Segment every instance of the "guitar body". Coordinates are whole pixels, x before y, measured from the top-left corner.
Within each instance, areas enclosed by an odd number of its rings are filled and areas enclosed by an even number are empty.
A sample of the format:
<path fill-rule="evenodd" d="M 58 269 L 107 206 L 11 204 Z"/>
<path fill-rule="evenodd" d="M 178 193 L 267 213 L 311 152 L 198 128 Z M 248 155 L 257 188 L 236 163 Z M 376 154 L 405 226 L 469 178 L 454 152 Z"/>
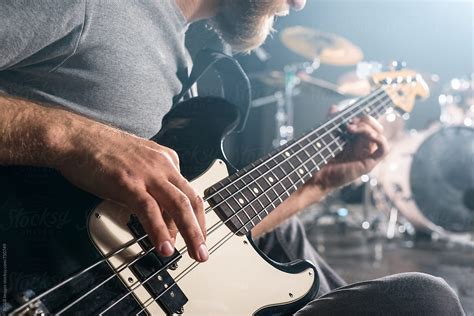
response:
<path fill-rule="evenodd" d="M 96 314 L 107 309 L 106 314 L 135 314 L 143 310 L 142 314 L 162 315 L 171 314 L 167 308 L 175 308 L 172 299 L 185 295 L 184 315 L 266 315 L 291 314 L 315 297 L 319 286 L 316 269 L 310 263 L 303 261 L 282 265 L 272 261 L 259 251 L 248 236 L 234 236 L 213 210 L 206 214 L 206 228 L 220 227 L 208 235 L 206 242 L 211 252 L 209 261 L 198 265 L 184 252 L 167 271 L 169 279 L 162 280 L 157 276 L 147 278 L 137 274 L 130 264 L 147 249 L 144 244 L 134 243 L 118 254 L 110 255 L 138 237 L 130 225 L 133 212 L 111 202 L 101 200 L 74 187 L 54 171 L 35 168 L 7 167 L 0 171 L 0 238 L 6 250 L 9 302 L 15 306 L 18 294 L 29 295 L 27 290 L 32 290 L 38 295 L 74 273 L 81 271 L 106 256 L 110 257 L 102 263 L 68 284 L 42 298 L 40 303 L 49 313 L 56 313 L 71 305 L 64 313 L 81 312 L 85 314 Z M 222 148 L 223 139 L 239 123 L 236 107 L 219 98 L 198 98 L 179 104 L 164 118 L 162 130 L 153 140 L 177 151 L 181 161 L 181 171 L 203 197 L 206 189 L 227 176 L 232 167 L 227 163 Z M 145 285 L 150 278 L 162 283 L 164 295 L 159 297 Z M 70 304 L 99 284 L 113 275 L 112 279 L 75 304 Z M 178 235 L 175 249 L 182 250 L 185 245 Z M 165 308 L 162 300 L 168 300 Z"/>

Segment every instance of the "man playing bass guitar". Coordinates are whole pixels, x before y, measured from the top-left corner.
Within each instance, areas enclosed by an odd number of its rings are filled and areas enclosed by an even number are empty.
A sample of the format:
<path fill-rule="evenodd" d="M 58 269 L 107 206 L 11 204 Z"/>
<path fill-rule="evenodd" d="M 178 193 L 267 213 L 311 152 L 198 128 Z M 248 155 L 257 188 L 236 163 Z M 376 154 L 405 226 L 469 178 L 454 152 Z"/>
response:
<path fill-rule="evenodd" d="M 165 257 L 173 254 L 176 235 L 179 231 L 186 243 L 191 257 L 199 262 L 207 262 L 209 255 L 206 243 L 203 201 L 180 172 L 178 156 L 173 150 L 149 140 L 160 128 L 163 116 L 169 111 L 174 96 L 179 93 L 189 71 L 189 57 L 184 44 L 184 36 L 189 23 L 209 18 L 214 30 L 237 52 L 251 51 L 262 43 L 270 31 L 274 17 L 286 15 L 291 9 L 302 10 L 306 0 L 185 0 L 107 1 L 86 0 L 68 1 L 43 0 L 17 1 L 5 0 L 0 5 L 0 165 L 40 166 L 55 169 L 74 185 L 105 200 L 110 200 L 135 210 L 156 249 Z M 462 315 L 463 311 L 453 290 L 441 279 L 418 273 L 394 275 L 371 281 L 348 285 L 321 259 L 306 239 L 301 227 L 292 217 L 304 207 L 319 201 L 332 190 L 370 171 L 386 154 L 388 146 L 380 124 L 372 117 L 366 116 L 354 120 L 347 126 L 348 132 L 354 134 L 354 140 L 338 157 L 325 167 L 252 230 L 252 235 L 267 253 L 278 253 L 282 260 L 308 259 L 317 265 L 321 283 L 317 298 L 299 311 L 297 315 L 346 315 L 350 314 L 379 315 Z"/>

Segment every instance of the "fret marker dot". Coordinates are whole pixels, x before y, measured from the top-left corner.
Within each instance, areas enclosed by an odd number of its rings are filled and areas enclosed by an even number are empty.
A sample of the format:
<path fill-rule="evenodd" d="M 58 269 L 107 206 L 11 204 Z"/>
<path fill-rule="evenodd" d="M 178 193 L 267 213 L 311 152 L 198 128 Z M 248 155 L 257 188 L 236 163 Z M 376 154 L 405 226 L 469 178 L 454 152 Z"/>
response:
<path fill-rule="evenodd" d="M 240 204 L 244 204 L 245 201 L 241 198 L 238 199 L 240 200 L 238 200 Z"/>
<path fill-rule="evenodd" d="M 321 143 L 317 142 L 316 145 L 318 148 L 321 148 Z"/>
<path fill-rule="evenodd" d="M 371 111 L 370 107 L 367 107 L 365 110 L 367 113 Z"/>
<path fill-rule="evenodd" d="M 304 170 L 303 169 L 299 169 L 299 173 L 303 175 L 304 174 Z"/>
<path fill-rule="evenodd" d="M 254 188 L 253 190 L 255 193 L 259 193 L 259 192 L 258 188 Z"/>
<path fill-rule="evenodd" d="M 285 155 L 288 157 L 290 157 L 290 153 L 289 152 L 285 152 Z"/>
<path fill-rule="evenodd" d="M 269 177 L 269 180 L 272 184 L 274 181 L 273 177 Z"/>

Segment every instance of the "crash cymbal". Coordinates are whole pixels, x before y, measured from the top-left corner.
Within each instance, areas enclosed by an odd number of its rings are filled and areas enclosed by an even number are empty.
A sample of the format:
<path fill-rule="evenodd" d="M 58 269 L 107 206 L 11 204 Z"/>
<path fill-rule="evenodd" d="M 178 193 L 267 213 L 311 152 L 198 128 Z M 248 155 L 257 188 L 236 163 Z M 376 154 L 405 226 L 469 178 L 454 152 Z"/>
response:
<path fill-rule="evenodd" d="M 294 52 L 310 60 L 319 59 L 320 63 L 338 66 L 346 66 L 355 65 L 363 59 L 363 54 L 360 48 L 359 48 L 348 40 L 335 34 L 327 33 L 314 29 L 298 26 L 294 26 L 284 30 L 281 35 L 281 40 L 285 46 Z"/>

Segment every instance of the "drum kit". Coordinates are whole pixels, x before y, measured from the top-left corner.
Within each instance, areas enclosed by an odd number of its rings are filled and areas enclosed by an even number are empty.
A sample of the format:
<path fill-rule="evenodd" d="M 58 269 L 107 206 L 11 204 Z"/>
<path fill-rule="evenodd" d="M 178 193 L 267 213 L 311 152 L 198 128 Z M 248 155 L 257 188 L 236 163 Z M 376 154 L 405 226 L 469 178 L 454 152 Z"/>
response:
<path fill-rule="evenodd" d="M 373 186 L 369 185 L 376 208 L 383 210 L 388 214 L 390 224 L 387 229 L 387 237 L 393 237 L 400 223 L 398 219 L 401 216 L 419 232 L 427 233 L 434 238 L 474 246 L 474 130 L 473 126 L 474 112 L 474 77 L 469 79 L 453 79 L 438 98 L 441 111 L 440 119 L 425 129 L 405 131 L 403 128 L 391 141 L 392 148 L 386 159 L 372 172 Z"/>
<path fill-rule="evenodd" d="M 474 74 L 470 78 L 453 78 L 438 97 L 441 113 L 439 120 L 424 130 L 406 130 L 405 121 L 409 115 L 399 116 L 394 113 L 389 113 L 381 120 L 385 128 L 385 133 L 391 144 L 391 151 L 388 155 L 371 174 L 363 176 L 366 191 L 364 204 L 381 211 L 386 215 L 385 235 L 392 239 L 396 234 L 408 231 L 406 224 L 417 232 L 426 233 L 436 239 L 460 240 L 474 246 Z M 382 64 L 374 62 L 363 62 L 364 57 L 361 49 L 343 37 L 313 29 L 297 26 L 283 30 L 280 39 L 289 50 L 308 60 L 304 63 L 285 66 L 283 71 L 262 72 L 249 75 L 251 79 L 256 80 L 263 84 L 277 89 L 276 93 L 253 101 L 253 106 L 258 107 L 270 104 L 276 104 L 275 129 L 274 147 L 284 144 L 292 138 L 294 133 L 294 97 L 301 93 L 301 87 L 312 86 L 347 99 L 336 106 L 340 109 L 346 107 L 358 97 L 368 95 L 372 88 L 368 79 L 371 74 L 382 71 Z M 337 84 L 312 76 L 321 64 L 336 66 L 355 66 L 355 70 L 340 77 Z M 439 78 L 435 75 L 428 75 L 427 81 L 433 85 L 439 84 Z M 394 62 L 389 67 L 397 70 L 404 67 L 404 63 Z M 366 220 L 363 226 L 369 227 Z"/>

